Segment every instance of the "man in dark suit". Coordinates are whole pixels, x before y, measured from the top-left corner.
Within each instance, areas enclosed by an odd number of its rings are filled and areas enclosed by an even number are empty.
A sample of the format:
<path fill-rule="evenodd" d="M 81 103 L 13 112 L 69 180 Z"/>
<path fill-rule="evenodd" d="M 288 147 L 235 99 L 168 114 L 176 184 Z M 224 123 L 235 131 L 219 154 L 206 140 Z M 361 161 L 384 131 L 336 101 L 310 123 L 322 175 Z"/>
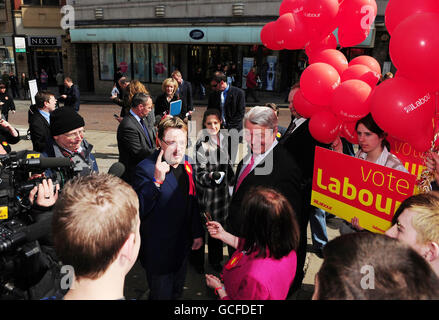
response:
<path fill-rule="evenodd" d="M 176 70 L 171 74 L 172 78 L 176 80 L 178 84 L 178 88 L 176 93 L 182 101 L 182 107 L 180 115 L 180 118 L 185 119 L 187 116 L 189 120 L 191 115 L 194 110 L 193 106 L 192 93 L 192 88 L 191 83 L 183 79 L 181 74 L 180 71 Z"/>
<path fill-rule="evenodd" d="M 39 91 L 35 96 L 35 100 L 36 104 L 31 106 L 29 112 L 29 130 L 33 147 L 33 150 L 41 153 L 45 151 L 47 144 L 48 140 L 52 137 L 50 129 L 50 113 L 55 110 L 57 101 L 53 93 L 46 91 Z"/>
<path fill-rule="evenodd" d="M 252 187 L 259 186 L 269 187 L 279 191 L 287 198 L 295 211 L 299 221 L 300 220 L 302 201 L 300 187 L 301 175 L 301 171 L 293 158 L 276 139 L 278 121 L 277 117 L 272 109 L 267 107 L 254 107 L 245 115 L 244 122 L 246 131 L 245 136 L 247 143 L 250 147 L 251 151 L 238 165 L 232 199 L 229 208 L 229 215 L 227 221 L 228 232 L 238 236 L 242 235 L 241 226 L 245 224 L 245 218 L 241 214 L 241 204 L 244 197 Z"/>
<path fill-rule="evenodd" d="M 158 134 L 158 142 L 160 149 L 137 165 L 135 173 L 133 186 L 139 197 L 141 226 L 141 247 L 139 256 L 142 265 L 145 269 L 150 290 L 150 300 L 163 300 L 176 299 L 181 296 L 185 279 L 188 256 L 191 249 L 198 250 L 203 244 L 202 237 L 204 233 L 196 195 L 194 171 L 185 153 L 187 144 L 187 125 L 178 117 L 169 117 L 159 123 Z"/>
<path fill-rule="evenodd" d="M 153 153 L 156 147 L 155 135 L 153 127 L 145 120 L 147 116 L 151 111 L 153 105 L 152 98 L 148 95 L 144 93 L 138 93 L 133 96 L 130 112 L 126 115 L 118 126 L 117 135 L 119 154 L 119 161 L 125 165 L 125 172 L 121 178 L 125 181 L 132 184 L 135 167 L 138 163 Z"/>
<path fill-rule="evenodd" d="M 317 145 L 324 148 L 330 148 L 330 146 L 319 142 L 313 138 L 309 130 L 309 119 L 303 118 L 294 108 L 293 101 L 294 95 L 300 88 L 297 84 L 291 88 L 290 93 L 288 98 L 289 106 L 292 116 L 292 120 L 285 133 L 280 140 L 280 144 L 282 144 L 296 161 L 303 173 L 302 183 L 303 188 L 302 192 L 304 201 L 302 211 L 302 219 L 300 223 L 301 232 L 304 237 L 301 237 L 300 248 L 298 256 L 298 262 L 296 276 L 293 286 L 293 290 L 299 290 L 304 276 L 303 268 L 305 262 L 307 239 L 306 237 L 308 221 L 311 225 L 311 230 L 315 252 L 320 256 L 322 250 L 328 239 L 326 228 L 325 212 L 322 210 L 311 205 L 311 196 L 314 162 L 315 149 Z"/>
<path fill-rule="evenodd" d="M 207 109 L 213 108 L 218 109 L 222 115 L 223 125 L 226 129 L 237 129 L 238 131 L 242 130 L 243 125 L 242 121 L 245 113 L 245 95 L 244 91 L 236 87 L 228 85 L 226 76 L 221 72 L 216 72 L 211 81 L 211 86 L 214 91 L 210 94 Z"/>
<path fill-rule="evenodd" d="M 234 129 L 239 132 L 229 132 L 231 139 L 230 141 L 231 145 L 231 161 L 236 168 L 236 158 L 238 150 L 238 146 L 241 139 L 238 133 L 243 129 L 243 120 L 245 112 L 245 93 L 241 89 L 227 84 L 227 78 L 225 73 L 216 71 L 211 81 L 211 87 L 213 91 L 209 96 L 207 109 L 213 108 L 219 110 L 222 118 L 222 124 L 224 128 L 229 130 Z"/>
<path fill-rule="evenodd" d="M 67 89 L 66 94 L 62 95 L 61 96 L 61 97 L 64 101 L 64 106 L 73 108 L 74 110 L 78 112 L 80 107 L 80 94 L 78 86 L 74 84 L 72 80 L 69 76 L 64 79 L 64 84 Z"/>

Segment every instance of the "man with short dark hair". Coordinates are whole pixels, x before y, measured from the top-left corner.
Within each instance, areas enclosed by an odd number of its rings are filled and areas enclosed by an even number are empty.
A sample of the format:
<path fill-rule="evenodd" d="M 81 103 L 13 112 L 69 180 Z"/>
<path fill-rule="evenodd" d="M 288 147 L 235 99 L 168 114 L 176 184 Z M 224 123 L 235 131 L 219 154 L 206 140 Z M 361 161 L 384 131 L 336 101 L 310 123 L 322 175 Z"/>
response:
<path fill-rule="evenodd" d="M 227 84 L 227 79 L 224 73 L 220 72 L 215 72 L 215 74 L 211 81 L 211 87 L 214 91 L 210 95 L 208 101 L 208 109 L 213 108 L 218 109 L 221 113 L 223 124 L 226 129 L 236 129 L 239 131 L 244 127 L 242 122 L 245 112 L 245 94 L 243 90 Z"/>
<path fill-rule="evenodd" d="M 135 166 L 141 161 L 153 153 L 156 147 L 155 133 L 153 128 L 146 119 L 146 118 L 151 111 L 153 106 L 152 98 L 148 95 L 144 93 L 138 93 L 133 96 L 131 110 L 123 119 L 119 125 L 117 131 L 117 138 L 119 154 L 119 161 L 125 165 L 125 171 L 122 177 L 123 180 L 131 184 L 133 179 Z"/>
<path fill-rule="evenodd" d="M 65 94 L 61 95 L 61 97 L 64 101 L 64 106 L 67 107 L 73 108 L 74 110 L 78 112 L 80 107 L 80 94 L 78 86 L 74 84 L 71 78 L 67 76 L 64 80 L 64 84 L 66 88 L 67 89 Z"/>
<path fill-rule="evenodd" d="M 161 300 L 178 299 L 182 294 L 186 273 L 187 261 L 190 250 L 198 250 L 203 244 L 202 236 L 204 233 L 196 195 L 194 171 L 185 153 L 187 145 L 187 125 L 178 117 L 167 117 L 160 122 L 158 130 L 158 143 L 161 149 L 155 152 L 137 165 L 133 185 L 139 197 L 140 208 L 142 245 L 139 256 L 142 265 L 145 269 L 150 290 L 150 300 Z"/>
<path fill-rule="evenodd" d="M 35 100 L 36 104 L 31 106 L 30 109 L 29 130 L 34 151 L 40 152 L 44 152 L 46 148 L 47 142 L 51 137 L 50 124 L 50 113 L 54 111 L 56 107 L 57 100 L 52 92 L 44 91 L 39 91 L 35 96 Z"/>

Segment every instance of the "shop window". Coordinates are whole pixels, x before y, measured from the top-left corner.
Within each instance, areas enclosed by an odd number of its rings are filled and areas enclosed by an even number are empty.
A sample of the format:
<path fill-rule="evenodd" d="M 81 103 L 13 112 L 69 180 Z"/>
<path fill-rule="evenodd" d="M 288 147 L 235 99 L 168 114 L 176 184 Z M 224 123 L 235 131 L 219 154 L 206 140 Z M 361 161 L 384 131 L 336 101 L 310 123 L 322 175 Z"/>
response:
<path fill-rule="evenodd" d="M 99 44 L 98 49 L 99 47 L 99 67 L 100 75 L 99 73 L 100 80 L 114 80 L 114 63 L 113 48 L 113 44 Z"/>
<path fill-rule="evenodd" d="M 168 48 L 166 44 L 151 44 L 151 57 L 152 73 L 152 77 L 151 81 L 160 83 L 168 77 L 168 52 L 167 48 Z"/>
<path fill-rule="evenodd" d="M 150 82 L 150 71 L 149 48 L 149 44 L 133 44 L 133 61 L 134 75 L 134 79 L 145 82 Z"/>
<path fill-rule="evenodd" d="M 116 66 L 121 68 L 121 72 L 126 76 L 131 79 L 131 55 L 130 44 L 116 44 Z"/>

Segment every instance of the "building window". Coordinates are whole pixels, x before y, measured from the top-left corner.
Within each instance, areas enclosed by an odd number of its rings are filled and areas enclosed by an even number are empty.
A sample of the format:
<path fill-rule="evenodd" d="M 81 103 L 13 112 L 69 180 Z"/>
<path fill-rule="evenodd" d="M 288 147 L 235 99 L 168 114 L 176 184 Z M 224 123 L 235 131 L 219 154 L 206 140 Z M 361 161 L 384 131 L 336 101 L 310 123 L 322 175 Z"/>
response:
<path fill-rule="evenodd" d="M 43 6 L 59 6 L 60 4 L 60 0 L 23 0 L 23 5 Z"/>
<path fill-rule="evenodd" d="M 149 44 L 133 44 L 133 59 L 134 75 L 134 79 L 145 82 L 150 82 L 150 71 L 149 48 Z"/>
<path fill-rule="evenodd" d="M 0 0 L 0 9 L 4 9 L 6 7 L 5 0 Z"/>
<path fill-rule="evenodd" d="M 168 77 L 168 48 L 166 44 L 151 44 L 151 64 L 153 68 L 152 73 L 152 77 L 151 81 L 160 83 Z"/>
<path fill-rule="evenodd" d="M 100 80 L 114 80 L 114 63 L 113 48 L 113 44 L 100 44 L 98 45 L 99 51 L 99 67 L 100 75 L 99 73 Z"/>
<path fill-rule="evenodd" d="M 121 72 L 126 76 L 131 77 L 131 55 L 130 44 L 116 44 L 116 66 L 121 68 Z"/>

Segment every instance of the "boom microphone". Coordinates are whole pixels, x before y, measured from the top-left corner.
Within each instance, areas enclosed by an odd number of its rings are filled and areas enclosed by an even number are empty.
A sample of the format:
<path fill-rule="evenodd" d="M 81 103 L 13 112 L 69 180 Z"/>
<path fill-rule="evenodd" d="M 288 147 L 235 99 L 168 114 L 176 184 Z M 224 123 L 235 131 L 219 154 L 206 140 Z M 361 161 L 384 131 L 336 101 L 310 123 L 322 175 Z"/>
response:
<path fill-rule="evenodd" d="M 72 166 L 72 162 L 69 158 L 61 157 L 49 157 L 45 158 L 34 158 L 21 160 L 19 161 L 20 165 L 28 169 L 44 169 L 51 168 L 64 167 L 68 167 Z"/>

